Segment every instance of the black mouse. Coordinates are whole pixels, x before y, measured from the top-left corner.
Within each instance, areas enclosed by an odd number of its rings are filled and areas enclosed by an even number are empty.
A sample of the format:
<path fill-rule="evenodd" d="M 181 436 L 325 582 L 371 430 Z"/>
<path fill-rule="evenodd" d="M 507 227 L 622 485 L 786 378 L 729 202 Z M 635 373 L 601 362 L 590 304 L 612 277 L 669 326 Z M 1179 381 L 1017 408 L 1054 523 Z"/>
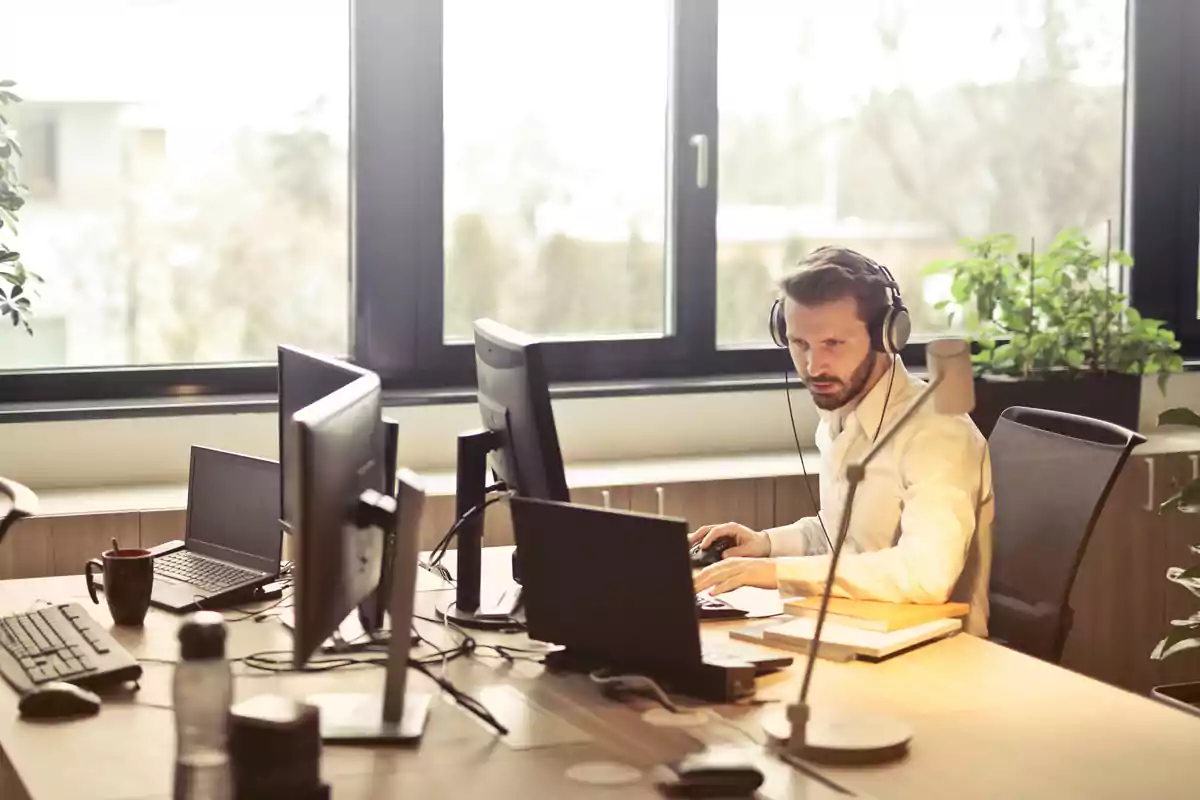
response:
<path fill-rule="evenodd" d="M 101 703 L 99 696 L 90 691 L 66 682 L 49 682 L 38 686 L 24 694 L 18 702 L 20 716 L 26 719 L 47 720 L 72 718 L 95 715 L 99 710 Z"/>
<path fill-rule="evenodd" d="M 735 753 L 718 753 L 706 750 L 686 756 L 671 767 L 675 775 L 675 781 L 661 784 L 664 793 L 675 797 L 720 797 L 725 798 L 752 797 L 765 780 L 762 772 L 745 757 Z"/>
<path fill-rule="evenodd" d="M 690 552 L 692 568 L 697 569 L 704 568 L 721 560 L 724 551 L 736 545 L 736 541 L 731 537 L 722 537 L 714 542 L 707 548 L 702 550 L 700 544 L 694 545 Z"/>

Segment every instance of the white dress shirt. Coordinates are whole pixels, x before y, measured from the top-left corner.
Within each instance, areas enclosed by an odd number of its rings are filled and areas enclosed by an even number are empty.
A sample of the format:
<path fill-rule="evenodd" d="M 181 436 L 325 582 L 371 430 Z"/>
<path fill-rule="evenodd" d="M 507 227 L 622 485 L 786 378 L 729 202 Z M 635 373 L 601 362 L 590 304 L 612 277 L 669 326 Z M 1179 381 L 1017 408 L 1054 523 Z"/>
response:
<path fill-rule="evenodd" d="M 854 499 L 850 528 L 834 581 L 833 596 L 898 602 L 940 604 L 951 600 L 971 603 L 964 625 L 966 632 L 986 637 L 988 579 L 991 560 L 991 525 L 994 512 L 990 467 L 984 438 L 968 416 L 937 415 L 931 398 L 869 464 Z M 865 455 L 882 423 L 881 437 L 911 405 L 926 383 L 908 373 L 898 358 L 889 397 L 887 372 L 859 402 L 834 411 L 821 411 L 815 442 L 822 455 L 820 470 L 820 517 L 831 540 L 836 540 L 848 485 L 845 468 Z M 780 591 L 787 596 L 815 595 L 824 590 L 831 551 L 817 516 L 767 531 L 777 566 Z"/>

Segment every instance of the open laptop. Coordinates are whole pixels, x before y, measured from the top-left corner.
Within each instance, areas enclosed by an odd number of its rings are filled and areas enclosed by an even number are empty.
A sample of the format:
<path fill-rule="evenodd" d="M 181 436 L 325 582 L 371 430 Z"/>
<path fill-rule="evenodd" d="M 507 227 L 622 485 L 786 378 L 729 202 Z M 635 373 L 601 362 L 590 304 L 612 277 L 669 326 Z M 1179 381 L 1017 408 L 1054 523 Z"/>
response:
<path fill-rule="evenodd" d="M 687 523 L 682 519 L 517 497 L 511 499 L 512 522 L 522 567 L 523 603 L 529 636 L 538 640 L 563 646 L 579 662 L 669 679 L 704 665 L 721 668 L 735 665 L 752 666 L 758 674 L 789 666 L 794 658 L 736 642 L 722 641 L 702 644 L 687 538 Z"/>
<path fill-rule="evenodd" d="M 255 589 L 277 577 L 281 567 L 282 529 L 279 519 L 279 493 L 280 471 L 278 462 L 194 445 L 191 451 L 185 540 L 153 549 L 155 577 L 151 601 L 157 607 L 178 611 L 215 608 L 251 600 Z"/>

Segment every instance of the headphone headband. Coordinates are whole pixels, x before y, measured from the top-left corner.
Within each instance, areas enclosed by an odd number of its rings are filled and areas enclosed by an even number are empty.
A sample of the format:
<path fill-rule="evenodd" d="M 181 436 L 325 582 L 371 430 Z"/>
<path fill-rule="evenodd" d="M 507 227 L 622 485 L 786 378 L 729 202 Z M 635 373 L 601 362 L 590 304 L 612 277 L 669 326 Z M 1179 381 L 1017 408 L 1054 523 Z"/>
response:
<path fill-rule="evenodd" d="M 907 343 L 911 333 L 911 318 L 902 297 L 899 285 L 888 268 L 870 258 L 855 251 L 848 251 L 872 267 L 883 279 L 889 302 L 867 322 L 873 350 L 893 356 L 899 353 Z M 784 309 L 784 297 L 775 300 L 771 310 L 769 322 L 772 339 L 778 347 L 788 347 Z"/>

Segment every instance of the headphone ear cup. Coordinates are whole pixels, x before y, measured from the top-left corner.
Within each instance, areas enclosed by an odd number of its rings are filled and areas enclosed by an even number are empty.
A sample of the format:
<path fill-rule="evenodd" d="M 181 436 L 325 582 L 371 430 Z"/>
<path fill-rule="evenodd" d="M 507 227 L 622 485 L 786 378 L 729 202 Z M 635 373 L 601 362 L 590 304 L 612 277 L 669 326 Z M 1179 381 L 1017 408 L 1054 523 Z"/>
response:
<path fill-rule="evenodd" d="M 771 309 L 769 320 L 769 326 L 772 339 L 777 346 L 785 348 L 788 346 L 787 340 L 786 321 L 784 314 L 784 302 L 782 298 L 777 298 L 774 302 Z"/>
<path fill-rule="evenodd" d="M 907 344 L 911 336 L 912 326 L 911 318 L 906 307 L 902 304 L 890 313 L 889 341 L 893 350 L 893 355 L 900 353 Z"/>

